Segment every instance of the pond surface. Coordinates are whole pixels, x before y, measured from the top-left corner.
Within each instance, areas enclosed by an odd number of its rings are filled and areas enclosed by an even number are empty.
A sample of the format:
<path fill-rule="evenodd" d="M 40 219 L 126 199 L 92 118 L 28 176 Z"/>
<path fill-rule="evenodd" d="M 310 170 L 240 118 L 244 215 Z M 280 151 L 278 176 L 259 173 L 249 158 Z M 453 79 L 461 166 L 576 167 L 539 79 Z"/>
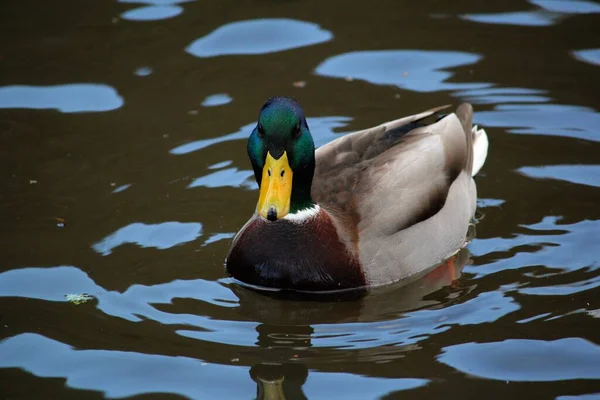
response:
<path fill-rule="evenodd" d="M 68 0 L 57 2 L 22 0 L 5 4 L 0 15 L 0 160 L 0 206 L 3 240 L 0 249 L 0 393 L 2 398 L 247 398 L 284 395 L 289 399 L 456 398 L 600 398 L 600 2 L 556 0 L 373 2 L 128 0 L 95 2 Z M 222 264 L 232 237 L 254 211 L 258 195 L 244 145 L 264 100 L 274 95 L 290 95 L 302 102 L 318 146 L 346 133 L 443 104 L 474 103 L 475 122 L 488 131 L 491 152 L 478 178 L 479 208 L 475 239 L 457 258 L 410 285 L 390 285 L 359 299 L 283 299 L 240 288 L 227 278 Z M 93 299 L 79 303 L 70 295 L 87 293 Z"/>

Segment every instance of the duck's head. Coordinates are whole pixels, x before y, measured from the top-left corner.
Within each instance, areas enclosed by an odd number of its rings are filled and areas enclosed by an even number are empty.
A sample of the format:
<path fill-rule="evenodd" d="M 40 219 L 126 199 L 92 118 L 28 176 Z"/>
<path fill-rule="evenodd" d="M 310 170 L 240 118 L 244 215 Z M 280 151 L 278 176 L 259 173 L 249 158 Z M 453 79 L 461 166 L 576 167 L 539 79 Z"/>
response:
<path fill-rule="evenodd" d="M 273 221 L 284 217 L 289 213 L 293 213 L 314 206 L 311 196 L 311 188 L 315 165 L 315 152 L 314 143 L 302 109 L 298 102 L 290 98 L 282 97 L 275 97 L 268 100 L 261 108 L 257 124 L 248 141 L 248 154 L 252 164 L 256 180 L 260 188 L 260 192 L 257 208 L 257 213 L 264 218 Z"/>

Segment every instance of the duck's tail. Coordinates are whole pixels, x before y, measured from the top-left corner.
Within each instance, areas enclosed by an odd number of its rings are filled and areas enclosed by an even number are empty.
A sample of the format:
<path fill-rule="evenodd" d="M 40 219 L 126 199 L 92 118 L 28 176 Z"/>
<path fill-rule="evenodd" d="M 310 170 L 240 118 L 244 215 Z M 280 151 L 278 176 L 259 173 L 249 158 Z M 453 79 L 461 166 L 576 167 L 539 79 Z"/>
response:
<path fill-rule="evenodd" d="M 489 145 L 487 135 L 484 129 L 479 129 L 477 125 L 472 125 L 473 115 L 473 109 L 470 103 L 463 103 L 456 109 L 456 114 L 463 127 L 467 142 L 467 147 L 473 150 L 468 152 L 465 167 L 467 171 L 471 171 L 471 175 L 474 176 L 477 174 L 484 164 L 486 159 Z"/>
<path fill-rule="evenodd" d="M 473 125 L 472 129 L 473 145 L 473 157 L 472 176 L 475 176 L 477 174 L 484 164 L 487 156 L 489 144 L 488 138 L 486 133 L 484 129 L 479 129 L 477 125 Z"/>

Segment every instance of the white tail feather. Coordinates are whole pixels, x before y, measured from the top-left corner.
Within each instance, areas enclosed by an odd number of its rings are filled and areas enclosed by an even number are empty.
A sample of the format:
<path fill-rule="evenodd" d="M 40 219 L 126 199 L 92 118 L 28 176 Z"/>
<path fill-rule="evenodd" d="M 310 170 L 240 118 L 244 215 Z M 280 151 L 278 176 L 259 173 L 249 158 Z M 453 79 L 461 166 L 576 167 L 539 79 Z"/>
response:
<path fill-rule="evenodd" d="M 472 176 L 475 176 L 477 174 L 484 164 L 487 156 L 489 144 L 488 138 L 486 133 L 484 129 L 478 129 L 478 125 L 474 125 L 472 129 L 473 137 L 473 150 L 474 155 L 473 162 Z"/>

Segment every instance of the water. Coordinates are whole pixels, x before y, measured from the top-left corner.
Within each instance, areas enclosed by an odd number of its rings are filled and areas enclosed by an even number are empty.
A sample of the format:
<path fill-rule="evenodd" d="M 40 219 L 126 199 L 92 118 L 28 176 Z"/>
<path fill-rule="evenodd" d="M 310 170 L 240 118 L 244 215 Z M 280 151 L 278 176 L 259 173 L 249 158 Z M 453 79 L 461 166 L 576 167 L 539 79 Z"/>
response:
<path fill-rule="evenodd" d="M 0 392 L 3 398 L 249 398 L 284 394 L 288 399 L 313 398 L 599 398 L 600 394 L 600 102 L 600 3 L 590 1 L 512 0 L 496 4 L 472 0 L 459 2 L 257 2 L 153 0 L 92 3 L 69 0 L 60 3 L 25 0 L 6 4 L 1 13 L 0 92 L 0 209 L 3 225 L 0 252 Z M 410 285 L 390 285 L 359 299 L 282 298 L 252 292 L 227 280 L 222 263 L 232 237 L 253 211 L 258 196 L 244 145 L 262 103 L 271 95 L 293 95 L 303 104 L 318 146 L 351 131 L 443 104 L 471 101 L 476 109 L 475 122 L 486 128 L 490 139 L 489 159 L 477 179 L 480 208 L 475 240 L 458 257 Z M 67 300 L 67 295 L 88 293 L 93 299 L 80 305 Z"/>

